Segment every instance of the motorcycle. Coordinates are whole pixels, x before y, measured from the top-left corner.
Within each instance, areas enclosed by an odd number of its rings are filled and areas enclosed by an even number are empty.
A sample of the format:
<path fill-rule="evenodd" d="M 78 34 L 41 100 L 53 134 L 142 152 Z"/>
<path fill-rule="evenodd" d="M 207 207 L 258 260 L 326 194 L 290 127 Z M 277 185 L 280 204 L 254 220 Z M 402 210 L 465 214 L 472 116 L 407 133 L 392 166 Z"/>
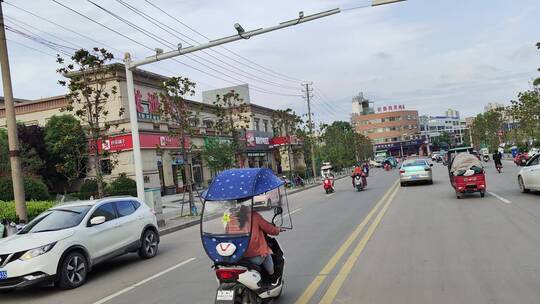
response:
<path fill-rule="evenodd" d="M 498 173 L 501 173 L 502 171 L 502 165 L 500 164 L 496 164 L 496 169 Z"/>
<path fill-rule="evenodd" d="M 354 179 L 354 183 L 355 187 L 357 190 L 359 192 L 363 190 L 365 186 L 365 184 L 363 180 L 363 177 L 359 175 L 355 175 Z"/>
<path fill-rule="evenodd" d="M 323 187 L 327 195 L 328 194 L 335 192 L 333 182 L 330 178 L 325 178 L 323 181 Z"/>
<path fill-rule="evenodd" d="M 283 273 L 285 261 L 283 250 L 276 239 L 265 234 L 265 239 L 272 252 L 271 256 L 274 263 L 274 272 L 271 276 L 262 265 L 258 265 L 243 257 L 249 247 L 252 231 L 252 227 L 250 219 L 254 212 L 253 197 L 275 189 L 281 190 L 284 182 L 280 179 L 269 169 L 259 169 L 248 168 L 226 170 L 219 174 L 203 195 L 204 199 L 200 230 L 202 244 L 213 265 L 218 284 L 214 304 L 234 304 L 238 303 L 253 304 L 266 303 L 281 296 L 284 285 Z M 283 221 L 283 207 L 288 206 L 285 194 L 278 206 L 274 206 L 274 214 L 271 223 L 283 229 L 292 229 L 292 225 L 288 227 L 282 227 Z M 215 219 L 216 212 L 223 213 L 220 219 Z M 276 220 L 280 216 L 280 224 L 276 225 Z"/>

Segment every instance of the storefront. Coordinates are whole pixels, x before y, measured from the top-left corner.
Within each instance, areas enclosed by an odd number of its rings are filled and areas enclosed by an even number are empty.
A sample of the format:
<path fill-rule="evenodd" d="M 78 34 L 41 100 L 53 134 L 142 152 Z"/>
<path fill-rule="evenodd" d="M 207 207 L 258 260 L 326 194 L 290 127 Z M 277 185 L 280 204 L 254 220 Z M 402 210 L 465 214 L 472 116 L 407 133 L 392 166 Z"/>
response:
<path fill-rule="evenodd" d="M 254 131 L 250 130 L 246 132 L 246 144 L 247 166 L 251 168 L 272 168 L 272 156 L 270 146 L 270 141 L 272 134 L 268 132 Z"/>
<path fill-rule="evenodd" d="M 388 155 L 396 157 L 401 157 L 401 151 L 403 148 L 403 153 L 405 156 L 410 155 L 420 155 L 420 150 L 424 143 L 425 139 L 417 139 L 417 140 L 389 143 L 382 144 L 378 144 L 374 145 L 376 151 L 384 150 L 388 151 Z"/>
<path fill-rule="evenodd" d="M 274 171 L 279 174 L 292 171 L 301 172 L 306 170 L 306 166 L 303 151 L 303 140 L 294 135 L 292 136 L 281 136 L 273 137 L 270 141 L 270 146 L 272 149 L 272 154 L 276 161 L 276 165 Z"/>

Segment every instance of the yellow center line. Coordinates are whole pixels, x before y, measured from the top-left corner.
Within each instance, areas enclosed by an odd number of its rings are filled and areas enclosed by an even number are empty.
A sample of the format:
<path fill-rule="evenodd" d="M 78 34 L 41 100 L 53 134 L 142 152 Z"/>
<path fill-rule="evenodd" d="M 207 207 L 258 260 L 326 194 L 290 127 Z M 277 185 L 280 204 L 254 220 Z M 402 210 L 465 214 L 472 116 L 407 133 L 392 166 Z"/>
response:
<path fill-rule="evenodd" d="M 355 229 L 319 273 L 314 279 L 294 304 L 307 304 L 311 299 L 320 286 L 335 267 L 338 262 L 349 248 L 379 208 L 382 205 L 393 190 L 397 189 L 398 181 L 396 181 L 373 208 L 372 208 L 368 214 L 363 220 Z"/>
<path fill-rule="evenodd" d="M 360 241 L 357 246 L 349 257 L 333 281 L 325 294 L 319 303 L 320 304 L 330 304 L 333 302 L 344 282 L 352 270 L 352 269 L 358 258 L 362 253 L 371 237 L 385 214 L 390 204 L 394 198 L 399 189 L 400 188 L 395 188 L 390 197 L 384 206 L 378 214 Z"/>

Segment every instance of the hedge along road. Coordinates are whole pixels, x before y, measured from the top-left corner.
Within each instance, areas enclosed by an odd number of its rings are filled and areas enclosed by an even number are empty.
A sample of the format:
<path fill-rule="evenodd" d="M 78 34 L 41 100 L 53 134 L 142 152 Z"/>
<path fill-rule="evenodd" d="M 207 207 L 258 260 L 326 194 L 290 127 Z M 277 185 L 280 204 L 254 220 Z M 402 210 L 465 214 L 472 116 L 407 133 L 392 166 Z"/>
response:
<path fill-rule="evenodd" d="M 86 285 L 74 290 L 62 291 L 49 287 L 41 287 L 2 295 L 2 303 L 29 303 L 50 304 L 78 302 L 76 303 L 211 303 L 215 295 L 216 283 L 211 264 L 201 245 L 198 225 L 163 236 L 158 257 L 143 262 L 135 255 L 124 256 L 98 266 L 91 274 Z M 346 178 L 336 182 L 336 194 L 326 196 L 321 186 L 290 195 L 289 199 L 293 216 L 294 229 L 283 233 L 278 237 L 286 253 L 286 287 L 282 298 L 276 303 L 294 303 L 314 279 L 318 276 L 320 271 L 347 239 L 352 232 L 396 181 L 396 171 L 388 172 L 373 170 L 368 180 L 368 188 L 363 192 L 356 192 L 351 185 L 351 180 Z M 331 274 L 340 269 L 336 267 Z"/>

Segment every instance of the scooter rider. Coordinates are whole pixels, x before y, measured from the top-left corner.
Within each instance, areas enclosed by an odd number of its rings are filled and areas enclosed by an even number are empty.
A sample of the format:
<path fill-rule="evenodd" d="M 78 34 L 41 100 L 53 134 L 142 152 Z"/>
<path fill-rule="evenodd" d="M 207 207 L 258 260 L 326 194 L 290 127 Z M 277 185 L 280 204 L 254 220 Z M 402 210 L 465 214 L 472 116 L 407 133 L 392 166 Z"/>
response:
<path fill-rule="evenodd" d="M 495 165 L 496 168 L 502 168 L 502 163 L 501 158 L 502 160 L 502 156 L 501 152 L 498 151 L 494 152 L 493 157 L 492 155 Z"/>
<path fill-rule="evenodd" d="M 248 206 L 242 205 L 239 214 L 239 224 L 241 229 L 245 226 L 251 224 L 252 226 L 251 236 L 248 248 L 243 257 L 255 265 L 262 265 L 266 271 L 271 277 L 274 273 L 274 263 L 271 255 L 272 251 L 268 245 L 265 238 L 265 234 L 276 236 L 283 230 L 273 225 L 267 221 L 256 211 L 251 212 L 251 210 Z M 250 198 L 245 201 L 250 201 Z"/>
<path fill-rule="evenodd" d="M 356 176 L 360 176 L 362 178 L 362 182 L 364 185 L 365 187 L 367 184 L 366 175 L 363 170 L 359 165 L 355 165 L 355 167 L 351 176 L 353 188 L 355 187 L 355 178 Z"/>

